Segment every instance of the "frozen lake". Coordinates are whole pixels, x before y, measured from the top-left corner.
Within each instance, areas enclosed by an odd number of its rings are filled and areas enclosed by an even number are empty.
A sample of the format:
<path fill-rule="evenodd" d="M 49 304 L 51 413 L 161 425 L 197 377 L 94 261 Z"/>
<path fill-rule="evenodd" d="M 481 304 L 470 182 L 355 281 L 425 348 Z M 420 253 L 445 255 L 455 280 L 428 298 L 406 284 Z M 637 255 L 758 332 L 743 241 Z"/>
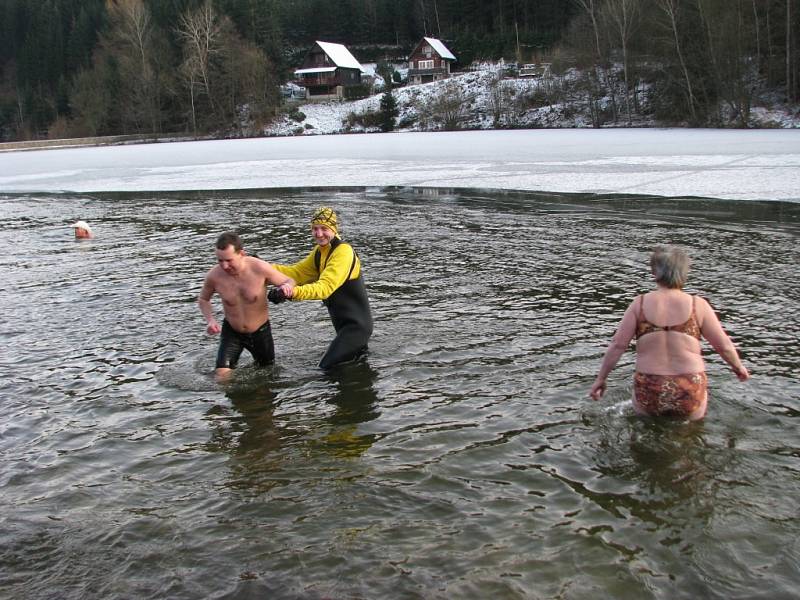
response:
<path fill-rule="evenodd" d="M 675 196 L 696 196 L 728 199 L 800 201 L 800 130 L 585 129 L 581 130 L 534 130 L 375 134 L 272 138 L 0 152 L 0 192 L 205 190 L 334 186 L 407 186 Z"/>

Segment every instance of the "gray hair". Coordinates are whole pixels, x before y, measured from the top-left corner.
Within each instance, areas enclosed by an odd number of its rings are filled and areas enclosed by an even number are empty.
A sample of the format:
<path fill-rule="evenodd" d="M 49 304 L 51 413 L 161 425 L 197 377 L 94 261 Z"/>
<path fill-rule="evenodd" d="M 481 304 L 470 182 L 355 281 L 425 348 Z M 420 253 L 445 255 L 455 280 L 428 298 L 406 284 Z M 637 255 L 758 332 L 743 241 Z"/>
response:
<path fill-rule="evenodd" d="M 650 258 L 650 265 L 652 273 L 657 283 L 666 287 L 676 289 L 681 289 L 686 282 L 690 263 L 689 255 L 682 249 L 674 246 L 656 246 Z"/>

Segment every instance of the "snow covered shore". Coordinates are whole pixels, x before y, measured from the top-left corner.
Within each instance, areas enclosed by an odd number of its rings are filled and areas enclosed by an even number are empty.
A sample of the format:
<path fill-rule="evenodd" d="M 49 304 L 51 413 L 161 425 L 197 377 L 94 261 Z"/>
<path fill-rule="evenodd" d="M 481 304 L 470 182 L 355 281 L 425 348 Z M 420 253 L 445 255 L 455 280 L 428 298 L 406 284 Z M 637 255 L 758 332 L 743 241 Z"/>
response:
<path fill-rule="evenodd" d="M 593 124 L 588 102 L 576 88 L 582 73 L 572 68 L 562 75 L 545 78 L 524 78 L 502 77 L 502 65 L 483 65 L 473 71 L 461 72 L 446 80 L 397 88 L 393 92 L 399 111 L 396 130 L 406 132 L 434 131 L 444 129 L 441 113 L 446 111 L 461 130 L 484 130 L 500 128 L 592 128 Z M 263 130 L 264 135 L 272 136 L 375 132 L 379 130 L 377 124 L 369 124 L 369 116 L 378 112 L 381 95 L 377 94 L 368 98 L 347 102 L 332 101 L 295 104 L 295 110 L 281 116 Z M 776 99 L 767 106 L 753 105 L 748 122 L 752 128 L 800 128 L 800 112 L 796 107 L 781 105 Z M 633 114 L 630 126 L 624 114 L 616 122 L 605 120 L 602 127 L 660 127 L 659 123 L 650 116 Z M 648 104 L 650 91 L 646 86 L 639 91 L 640 103 Z M 597 109 L 609 110 L 611 98 L 598 99 Z"/>
<path fill-rule="evenodd" d="M 402 133 L 284 137 L 19 151 L 0 153 L 0 192 L 60 192 L 192 190 L 337 186 L 407 186 L 713 197 L 730 199 L 800 201 L 800 129 L 736 130 L 658 129 L 540 129 L 423 133 Z"/>

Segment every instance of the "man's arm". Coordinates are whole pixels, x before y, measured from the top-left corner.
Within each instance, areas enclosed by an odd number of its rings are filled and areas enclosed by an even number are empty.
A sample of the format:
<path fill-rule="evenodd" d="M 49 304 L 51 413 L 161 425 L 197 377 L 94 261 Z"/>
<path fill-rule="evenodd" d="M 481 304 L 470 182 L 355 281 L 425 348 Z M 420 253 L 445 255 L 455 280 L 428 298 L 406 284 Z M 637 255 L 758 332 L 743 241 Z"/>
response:
<path fill-rule="evenodd" d="M 296 284 L 294 280 L 289 276 L 281 272 L 271 264 L 260 259 L 254 259 L 258 261 L 257 264 L 259 275 L 263 277 L 266 284 L 270 284 L 277 287 L 281 287 L 284 291 L 293 289 Z"/>
<path fill-rule="evenodd" d="M 202 288 L 198 296 L 198 305 L 203 316 L 207 324 L 207 333 L 212 335 L 220 332 L 221 328 L 214 316 L 213 308 L 211 302 L 211 298 L 215 292 L 215 288 L 211 274 L 210 272 L 206 277 Z"/>
<path fill-rule="evenodd" d="M 263 269 L 265 274 L 265 278 L 267 282 L 275 286 L 282 286 L 290 283 L 294 286 L 294 280 L 290 277 L 282 273 L 269 263 L 263 262 Z"/>

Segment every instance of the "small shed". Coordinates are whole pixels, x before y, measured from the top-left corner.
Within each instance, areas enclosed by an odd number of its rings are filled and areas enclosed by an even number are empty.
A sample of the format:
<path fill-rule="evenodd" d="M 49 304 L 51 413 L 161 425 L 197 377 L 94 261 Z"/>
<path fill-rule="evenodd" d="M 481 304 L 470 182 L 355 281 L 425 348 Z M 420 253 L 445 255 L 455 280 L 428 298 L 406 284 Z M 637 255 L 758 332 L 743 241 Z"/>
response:
<path fill-rule="evenodd" d="M 456 58 L 450 50 L 439 40 L 435 38 L 424 37 L 416 46 L 409 57 L 408 62 L 409 66 L 408 77 L 409 84 L 426 83 L 448 78 L 451 73 L 451 63 L 455 62 Z"/>
<path fill-rule="evenodd" d="M 344 98 L 346 94 L 346 88 L 361 85 L 361 76 L 365 70 L 345 46 L 341 44 L 320 41 L 316 41 L 314 46 L 307 53 L 300 68 L 294 71 L 296 84 L 306 87 L 307 99 L 317 99 Z"/>

